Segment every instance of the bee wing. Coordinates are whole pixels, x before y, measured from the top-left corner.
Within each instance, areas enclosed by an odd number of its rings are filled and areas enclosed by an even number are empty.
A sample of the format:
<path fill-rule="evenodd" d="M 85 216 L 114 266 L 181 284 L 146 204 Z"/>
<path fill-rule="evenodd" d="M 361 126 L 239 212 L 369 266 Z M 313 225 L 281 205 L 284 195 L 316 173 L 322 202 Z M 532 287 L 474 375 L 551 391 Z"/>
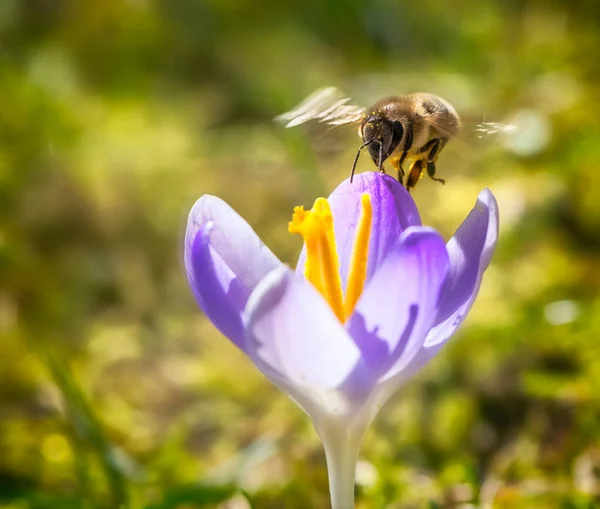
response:
<path fill-rule="evenodd" d="M 482 122 L 477 124 L 470 134 L 471 138 L 482 139 L 496 135 L 510 135 L 517 131 L 517 125 L 512 122 L 507 124 L 492 122 Z"/>
<path fill-rule="evenodd" d="M 365 109 L 353 104 L 351 98 L 345 97 L 335 86 L 319 89 L 309 96 L 297 106 L 293 109 L 276 117 L 275 120 L 284 124 L 287 128 L 296 126 L 313 120 L 333 126 L 337 126 L 356 123 L 362 119 Z"/>
<path fill-rule="evenodd" d="M 433 128 L 441 134 L 445 135 L 450 138 L 455 137 L 458 129 L 458 137 L 462 139 L 471 140 L 487 140 L 496 136 L 509 136 L 515 133 L 519 129 L 515 123 L 507 123 L 479 121 L 461 119 L 460 125 L 457 127 L 453 125 L 449 125 L 434 118 L 430 118 L 430 122 Z"/>
<path fill-rule="evenodd" d="M 502 149 L 507 139 L 518 132 L 518 126 L 513 122 L 506 123 L 482 121 L 481 117 L 477 118 L 461 118 L 461 126 L 457 135 L 451 138 L 449 144 L 449 150 L 455 154 L 459 159 L 468 165 L 473 164 L 486 154 L 490 150 Z"/>

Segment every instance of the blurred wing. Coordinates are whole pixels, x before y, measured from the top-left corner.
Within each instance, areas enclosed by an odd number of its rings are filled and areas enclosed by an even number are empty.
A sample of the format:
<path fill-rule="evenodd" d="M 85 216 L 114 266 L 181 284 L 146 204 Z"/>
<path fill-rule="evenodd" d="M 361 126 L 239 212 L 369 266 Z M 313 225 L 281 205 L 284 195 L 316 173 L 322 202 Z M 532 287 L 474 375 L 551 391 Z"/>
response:
<path fill-rule="evenodd" d="M 359 122 L 363 117 L 365 109 L 353 104 L 351 99 L 344 96 L 339 90 L 334 87 L 328 87 L 317 90 L 309 96 L 295 108 L 275 118 L 275 120 L 284 124 L 287 128 L 296 126 L 313 120 L 333 126 L 337 126 L 355 123 Z"/>
<path fill-rule="evenodd" d="M 439 124 L 435 121 L 431 121 L 433 127 L 440 133 L 449 133 L 451 138 L 458 138 L 465 141 L 474 142 L 488 142 L 493 143 L 503 138 L 509 137 L 515 134 L 518 130 L 518 126 L 514 123 L 487 122 L 479 120 L 461 118 L 461 122 L 458 132 L 455 136 L 451 135 L 452 132 L 443 124 Z"/>
<path fill-rule="evenodd" d="M 483 139 L 491 136 L 498 135 L 510 135 L 516 132 L 518 128 L 515 123 L 511 123 L 507 124 L 492 122 L 484 122 L 477 124 L 470 134 L 471 138 Z"/>
<path fill-rule="evenodd" d="M 449 146 L 454 147 L 454 151 L 462 160 L 476 160 L 483 156 L 487 151 L 498 149 L 504 147 L 507 140 L 518 132 L 519 128 L 514 122 L 506 123 L 482 121 L 481 117 L 477 118 L 461 118 L 461 126 L 457 135 L 450 139 Z"/>
<path fill-rule="evenodd" d="M 439 123 L 430 118 L 431 125 L 438 133 L 446 135 L 449 139 L 458 138 L 463 140 L 476 141 L 482 141 L 493 142 L 493 138 L 500 138 L 513 135 L 518 129 L 515 123 L 506 124 L 493 122 L 474 122 L 462 121 L 457 134 L 455 130 L 441 122 Z"/>

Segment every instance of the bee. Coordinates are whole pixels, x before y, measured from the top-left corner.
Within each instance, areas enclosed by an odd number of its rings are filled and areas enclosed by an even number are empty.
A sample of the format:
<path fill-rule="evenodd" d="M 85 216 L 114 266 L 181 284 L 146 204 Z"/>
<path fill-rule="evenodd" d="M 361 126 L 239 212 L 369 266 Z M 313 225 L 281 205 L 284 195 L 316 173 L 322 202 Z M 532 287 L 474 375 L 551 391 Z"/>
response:
<path fill-rule="evenodd" d="M 414 187 L 425 172 L 433 180 L 444 184 L 445 180 L 436 176 L 436 164 L 441 153 L 446 145 L 461 129 L 461 120 L 454 107 L 447 101 L 438 96 L 426 93 L 416 93 L 408 95 L 388 97 L 377 102 L 369 108 L 362 108 L 353 104 L 349 98 L 345 98 L 336 88 L 328 87 L 317 91 L 292 110 L 277 117 L 276 120 L 284 122 L 286 127 L 293 127 L 314 119 L 332 126 L 357 125 L 359 134 L 363 142 L 358 150 L 351 169 L 350 182 L 352 182 L 358 160 L 362 150 L 366 149 L 380 172 L 385 173 L 383 163 L 388 159 L 396 172 L 398 180 L 403 184 L 406 173 L 403 166 L 404 162 L 410 162 L 405 185 L 408 190 Z M 484 133 L 491 133 L 504 128 L 501 124 L 486 123 L 478 125 L 479 138 Z"/>

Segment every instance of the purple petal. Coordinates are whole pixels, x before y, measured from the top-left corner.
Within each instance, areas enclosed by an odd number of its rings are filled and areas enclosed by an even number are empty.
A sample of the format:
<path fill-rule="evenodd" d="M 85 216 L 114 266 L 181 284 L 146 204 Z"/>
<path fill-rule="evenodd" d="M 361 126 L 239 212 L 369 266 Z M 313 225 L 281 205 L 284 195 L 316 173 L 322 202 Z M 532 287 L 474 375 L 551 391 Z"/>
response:
<path fill-rule="evenodd" d="M 437 325 L 430 331 L 422 347 L 404 368 L 394 377 L 392 387 L 385 389 L 389 392 L 407 381 L 420 371 L 437 353 L 456 330 L 461 325 L 473 304 L 477 295 L 483 275 L 489 264 L 496 244 L 498 233 L 498 208 L 492 193 L 486 189 L 479 196 L 475 207 L 459 228 L 447 246 L 450 259 L 450 273 L 442 291 L 441 305 L 445 306 L 438 314 L 436 321 Z M 456 302 L 457 306 L 449 317 L 439 323 L 439 317 L 448 313 L 449 302 Z M 474 284 L 472 266 L 476 267 Z"/>
<path fill-rule="evenodd" d="M 392 376 L 410 361 L 421 347 L 436 315 L 439 295 L 447 273 L 449 264 L 448 256 L 443 238 L 433 229 L 422 227 L 412 227 L 405 231 L 395 249 L 391 251 L 364 291 L 348 323 L 347 328 L 359 347 L 366 365 L 379 375 Z"/>
<path fill-rule="evenodd" d="M 457 329 L 461 325 L 474 302 L 480 287 L 484 272 L 488 266 L 495 248 L 498 236 L 498 209 L 496 200 L 488 188 L 480 193 L 475 206 L 447 245 L 450 261 L 450 272 L 440 300 L 440 308 L 435 326 L 427 337 L 426 345 L 431 346 L 444 343 Z"/>
<path fill-rule="evenodd" d="M 370 193 L 373 209 L 373 217 L 367 273 L 367 281 L 371 278 L 388 253 L 398 241 L 402 232 L 411 226 L 421 226 L 421 221 L 417 208 L 412 198 L 405 188 L 395 179 L 390 176 L 376 172 L 366 172 L 356 176 L 352 184 L 347 180 L 338 186 L 328 198 L 334 218 L 334 228 L 340 264 L 340 269 L 343 288 L 345 288 L 355 234 L 361 210 L 361 195 L 366 192 Z M 297 272 L 303 273 L 306 256 L 304 248 L 297 264 Z"/>
<path fill-rule="evenodd" d="M 320 294 L 308 283 L 288 269 L 282 267 L 272 272 L 259 285 L 249 301 L 247 311 L 247 352 L 262 372 L 275 383 L 286 388 L 304 389 L 319 391 L 334 389 L 340 387 L 360 361 L 360 353 L 357 347 Z"/>
<path fill-rule="evenodd" d="M 245 220 L 223 201 L 215 197 L 207 195 L 199 199 L 190 212 L 185 243 L 185 263 L 189 281 L 195 296 L 201 308 L 218 329 L 244 351 L 244 338 L 242 320 L 242 314 L 251 293 L 265 275 L 281 264 L 275 256 L 262 242 Z"/>

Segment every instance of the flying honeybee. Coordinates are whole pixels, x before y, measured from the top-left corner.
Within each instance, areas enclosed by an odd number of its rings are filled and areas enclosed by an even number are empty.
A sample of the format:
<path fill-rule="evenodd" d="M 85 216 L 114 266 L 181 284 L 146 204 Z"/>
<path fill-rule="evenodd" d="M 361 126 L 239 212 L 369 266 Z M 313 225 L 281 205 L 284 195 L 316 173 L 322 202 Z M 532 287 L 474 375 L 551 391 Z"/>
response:
<path fill-rule="evenodd" d="M 364 108 L 354 105 L 335 88 L 329 87 L 315 92 L 294 109 L 276 118 L 288 127 L 293 127 L 314 119 L 332 126 L 349 125 L 357 125 L 359 134 L 363 141 L 357 152 L 351 171 L 350 181 L 352 182 L 357 162 L 362 149 L 366 148 L 380 172 L 386 173 L 382 164 L 388 159 L 397 173 L 398 180 L 403 183 L 405 175 L 403 164 L 407 160 L 410 164 L 405 184 L 408 190 L 415 186 L 425 170 L 431 179 L 441 183 L 446 183 L 443 179 L 436 177 L 436 163 L 440 154 L 447 142 L 457 134 L 461 126 L 460 118 L 453 106 L 445 100 L 432 94 L 420 93 L 384 98 L 369 108 Z M 476 130 L 480 135 L 494 133 L 508 128 L 500 124 L 487 123 L 479 125 Z"/>

